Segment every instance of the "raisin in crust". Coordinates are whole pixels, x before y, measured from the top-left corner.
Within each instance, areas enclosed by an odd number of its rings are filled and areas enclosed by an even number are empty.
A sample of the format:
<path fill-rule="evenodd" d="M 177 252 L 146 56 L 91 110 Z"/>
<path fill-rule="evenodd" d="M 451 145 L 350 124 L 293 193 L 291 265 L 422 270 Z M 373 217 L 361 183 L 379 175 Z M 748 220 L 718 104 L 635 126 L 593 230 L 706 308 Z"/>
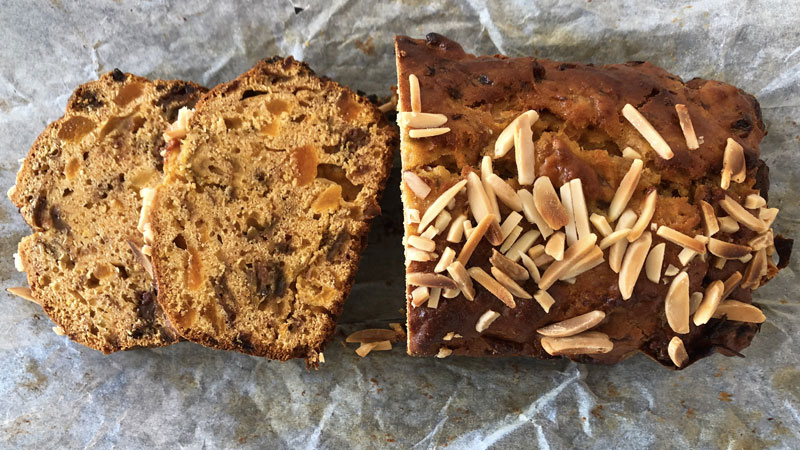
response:
<path fill-rule="evenodd" d="M 192 107 L 206 89 L 192 83 L 181 81 L 154 81 L 115 70 L 79 87 L 69 99 L 64 116 L 47 127 L 34 143 L 18 174 L 9 196 L 34 232 L 19 244 L 19 258 L 35 298 L 54 322 L 74 341 L 106 353 L 142 346 L 162 346 L 177 341 L 177 335 L 157 304 L 155 283 L 135 255 L 130 243 L 141 248 L 142 238 L 136 228 L 141 206 L 140 189 L 156 186 L 162 176 L 162 134 L 176 117 L 180 107 Z"/>
<path fill-rule="evenodd" d="M 750 307 L 753 289 L 771 279 L 788 261 L 792 240 L 737 224 L 711 234 L 718 242 L 709 243 L 702 206 L 705 202 L 718 217 L 729 216 L 730 202 L 747 206 L 745 214 L 763 217 L 767 230 L 776 211 L 767 208 L 768 169 L 759 156 L 759 143 L 766 132 L 756 98 L 728 84 L 698 78 L 687 82 L 648 63 L 636 62 L 603 66 L 536 59 L 469 55 L 453 41 L 432 32 L 426 39 L 396 38 L 401 153 L 404 175 L 402 190 L 406 217 L 408 328 L 408 352 L 413 355 L 527 356 L 547 359 L 558 353 L 580 362 L 612 364 L 640 351 L 668 367 L 684 367 L 709 354 L 739 355 L 759 329 L 760 313 Z M 543 229 L 516 203 L 537 193 L 533 183 L 523 183 L 514 133 L 502 135 L 514 120 L 535 110 L 526 139 L 533 143 L 530 164 L 535 166 L 535 178 L 549 180 L 556 192 L 547 197 L 544 183 L 539 187 L 543 206 L 547 198 L 566 202 L 562 186 L 580 179 L 587 215 L 595 213 L 612 223 L 611 204 L 635 158 L 644 166 L 626 207 L 637 215 L 648 215 L 645 200 L 653 192 L 654 215 L 641 224 L 642 247 L 625 242 L 632 255 L 623 279 L 609 266 L 610 248 L 601 249 L 602 261 L 571 278 L 555 280 L 543 296 L 529 266 L 534 260 L 543 280 L 554 259 L 543 251 L 560 256 L 561 242 L 540 236 L 523 246 L 530 260 L 509 261 L 492 252 L 503 248 L 490 242 L 496 229 L 478 226 L 474 208 L 482 196 L 469 194 L 471 186 L 495 189 L 500 225 L 519 214 L 507 229 L 510 239 Z M 677 288 L 665 302 L 672 283 L 682 271 L 689 275 L 689 294 L 705 293 L 712 299 L 718 287 L 709 288 L 716 281 L 734 280 L 738 271 L 745 279 L 732 285 L 727 299 L 743 302 L 717 308 L 730 316 L 713 317 L 696 326 L 694 308 L 686 331 L 666 311 L 687 317 Z M 674 153 L 658 152 L 622 112 L 628 103 L 650 122 Z M 462 214 L 471 221 L 472 232 L 486 232 L 462 267 L 441 258 L 458 258 L 466 247 L 465 230 L 448 237 L 451 226 Z M 443 207 L 435 201 L 474 173 L 482 179 L 458 192 L 424 231 L 425 212 Z M 743 167 L 727 189 L 720 186 L 727 146 L 739 151 Z M 682 247 L 656 231 L 661 225 L 686 235 L 691 245 L 702 245 L 707 254 L 688 258 Z M 656 250 L 653 259 L 659 282 L 651 282 L 643 266 L 638 276 L 631 269 L 658 244 L 664 244 L 663 261 Z M 685 105 L 701 145 L 692 151 L 679 121 L 677 104 Z M 588 248 L 599 253 L 604 234 L 592 224 L 585 233 L 597 235 L 597 242 Z M 481 162 L 488 156 L 496 179 L 487 176 Z M 581 342 L 565 340 L 563 334 L 582 333 Z M 560 223 L 559 211 L 546 209 L 554 223 Z M 437 223 L 447 226 L 436 234 L 428 230 Z M 503 139 L 510 143 L 496 151 L 496 142 Z M 432 242 L 411 236 L 427 233 Z M 721 261 L 712 251 L 733 257 Z M 409 114 L 421 105 L 422 117 Z"/>
<path fill-rule="evenodd" d="M 153 235 L 153 261 L 159 288 L 158 300 L 181 336 L 203 345 L 277 359 L 304 358 L 314 366 L 325 343 L 334 330 L 337 317 L 350 290 L 372 217 L 379 213 L 378 202 L 390 168 L 397 133 L 369 101 L 334 82 L 317 77 L 305 64 L 286 57 L 262 61 L 233 81 L 215 88 L 197 104 L 186 138 L 168 154 L 164 181 L 157 189 L 146 218 Z"/>

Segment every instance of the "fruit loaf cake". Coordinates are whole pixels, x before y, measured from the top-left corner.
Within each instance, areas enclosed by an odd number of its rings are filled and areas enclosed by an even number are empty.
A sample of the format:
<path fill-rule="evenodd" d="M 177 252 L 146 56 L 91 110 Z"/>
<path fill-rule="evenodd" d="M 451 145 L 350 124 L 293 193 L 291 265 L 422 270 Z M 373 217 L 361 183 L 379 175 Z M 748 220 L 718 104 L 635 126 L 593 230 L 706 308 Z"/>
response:
<path fill-rule="evenodd" d="M 319 362 L 321 349 L 334 330 L 337 317 L 350 290 L 371 221 L 380 211 L 378 204 L 390 168 L 397 132 L 370 101 L 330 80 L 317 77 L 307 65 L 293 58 L 263 60 L 233 81 L 212 89 L 196 106 L 185 138 L 171 146 L 166 156 L 165 177 L 143 207 L 144 239 L 150 245 L 159 289 L 158 300 L 181 337 L 207 346 L 276 359 L 304 358 L 312 367 Z"/>
<path fill-rule="evenodd" d="M 154 186 L 161 180 L 163 134 L 176 118 L 180 109 L 193 106 L 205 89 L 190 82 L 151 80 L 115 70 L 80 86 L 69 99 L 64 116 L 48 126 L 35 142 L 22 165 L 8 196 L 34 231 L 20 242 L 17 258 L 18 269 L 27 273 L 32 297 L 71 340 L 106 353 L 141 346 L 162 346 L 176 341 L 177 336 L 155 301 L 156 291 L 147 260 L 141 256 L 142 238 L 136 227 L 141 206 L 140 190 Z"/>
<path fill-rule="evenodd" d="M 408 353 L 421 356 L 437 355 L 565 357 L 581 362 L 614 363 L 640 351 L 668 367 L 682 368 L 714 352 L 740 356 L 766 317 L 753 303 L 752 291 L 773 277 L 787 263 L 792 242 L 775 234 L 771 227 L 778 210 L 767 206 L 768 170 L 759 156 L 759 142 L 766 133 L 756 98 L 728 84 L 699 78 L 685 82 L 650 63 L 636 62 L 603 66 L 500 56 L 472 56 L 456 43 L 434 33 L 421 40 L 397 36 L 396 46 L 407 269 Z"/>

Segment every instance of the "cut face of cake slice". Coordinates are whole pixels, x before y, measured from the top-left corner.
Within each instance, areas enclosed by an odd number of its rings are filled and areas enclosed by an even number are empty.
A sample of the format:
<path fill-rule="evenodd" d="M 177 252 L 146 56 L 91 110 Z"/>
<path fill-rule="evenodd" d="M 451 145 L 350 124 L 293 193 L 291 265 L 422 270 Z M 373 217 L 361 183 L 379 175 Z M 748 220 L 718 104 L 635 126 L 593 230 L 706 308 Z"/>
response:
<path fill-rule="evenodd" d="M 715 351 L 732 356 L 748 346 L 759 327 L 752 303 L 752 290 L 772 278 L 787 262 L 791 241 L 775 236 L 770 227 L 776 211 L 767 207 L 767 171 L 757 148 L 765 132 L 756 99 L 727 84 L 699 79 L 686 82 L 646 62 L 599 66 L 536 59 L 469 55 L 456 43 L 434 33 L 423 39 L 396 37 L 398 84 L 407 279 L 408 353 L 420 356 L 440 355 L 566 357 L 583 362 L 614 363 L 640 351 L 667 366 L 681 368 Z M 724 303 L 726 313 L 714 312 Z"/>
<path fill-rule="evenodd" d="M 107 353 L 139 346 L 162 346 L 179 339 L 156 303 L 156 289 L 148 261 L 141 253 L 142 240 L 137 224 L 142 203 L 140 192 L 156 185 L 162 178 L 163 134 L 176 119 L 181 108 L 192 108 L 205 89 L 192 83 L 180 81 L 152 81 L 116 70 L 79 87 L 69 100 L 64 116 L 48 126 L 33 145 L 8 195 L 34 232 L 21 241 L 17 258 L 18 269 L 27 273 L 32 297 L 65 334 L 78 343 Z"/>
<path fill-rule="evenodd" d="M 388 176 L 397 135 L 378 109 L 364 98 L 334 82 L 317 77 L 307 66 L 290 58 L 264 60 L 232 82 L 215 87 L 197 106 L 184 139 L 172 146 L 166 157 L 165 182 L 154 191 L 143 213 L 144 240 L 152 245 L 153 262 L 159 287 L 158 300 L 182 337 L 208 346 L 276 359 L 305 358 L 310 365 L 317 365 L 322 348 L 334 330 L 337 317 L 350 290 L 372 218 L 379 214 L 378 202 Z"/>

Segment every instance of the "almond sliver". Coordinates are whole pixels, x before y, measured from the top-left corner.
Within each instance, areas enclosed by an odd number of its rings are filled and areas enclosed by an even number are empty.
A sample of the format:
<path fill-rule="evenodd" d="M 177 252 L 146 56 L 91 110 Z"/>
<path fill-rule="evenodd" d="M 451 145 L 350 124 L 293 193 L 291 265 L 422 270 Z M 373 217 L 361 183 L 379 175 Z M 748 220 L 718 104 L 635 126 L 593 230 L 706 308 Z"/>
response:
<path fill-rule="evenodd" d="M 439 127 L 447 122 L 447 116 L 443 114 L 414 112 L 400 112 L 398 115 L 398 122 L 402 125 L 412 128 L 434 128 Z"/>
<path fill-rule="evenodd" d="M 683 342 L 678 336 L 674 336 L 670 341 L 668 345 L 668 354 L 673 363 L 679 368 L 683 367 L 685 365 L 689 358 L 688 354 L 686 350 Z"/>
<path fill-rule="evenodd" d="M 643 167 L 643 162 L 640 158 L 632 161 L 631 165 L 628 171 L 621 181 L 617 189 L 609 207 L 608 220 L 611 222 L 615 222 L 625 209 L 637 187 L 640 180 Z"/>
<path fill-rule="evenodd" d="M 665 253 L 666 243 L 661 243 L 652 247 L 645 262 L 645 270 L 647 278 L 654 283 L 660 283 L 661 271 L 663 264 Z"/>
<path fill-rule="evenodd" d="M 436 199 L 426 210 L 418 226 L 418 230 L 422 230 L 435 220 L 439 214 L 443 211 L 449 202 L 459 193 L 462 188 L 467 185 L 467 180 L 462 180 L 449 188 Z"/>
<path fill-rule="evenodd" d="M 413 74 L 409 74 L 409 91 L 410 103 L 412 112 L 416 112 L 418 113 L 422 111 L 421 102 L 421 96 L 419 80 L 417 76 Z"/>
<path fill-rule="evenodd" d="M 500 158 L 506 155 L 514 145 L 514 134 L 518 123 L 521 117 L 525 116 L 528 120 L 529 126 L 538 121 L 539 116 L 537 112 L 533 110 L 529 110 L 516 118 L 499 134 L 495 143 L 494 154 L 494 158 Z"/>
<path fill-rule="evenodd" d="M 693 317 L 693 321 L 696 326 L 704 325 L 710 320 L 719 304 L 722 299 L 722 295 L 724 291 L 724 283 L 719 280 L 715 280 L 706 288 L 701 302 Z"/>
<path fill-rule="evenodd" d="M 517 191 L 523 206 L 523 212 L 529 223 L 535 224 L 545 239 L 547 239 L 554 231 L 541 216 L 535 206 L 533 194 L 529 191 L 525 189 L 521 189 Z"/>
<path fill-rule="evenodd" d="M 414 173 L 410 171 L 403 171 L 403 179 L 406 185 L 418 198 L 423 199 L 427 197 L 431 190 L 431 189 L 428 185 L 424 180 Z"/>
<path fill-rule="evenodd" d="M 652 242 L 652 237 L 650 232 L 646 232 L 640 236 L 637 240 L 629 244 L 625 254 L 619 274 L 619 288 L 623 299 L 628 300 L 633 294 L 634 288 L 643 267 Z"/>
<path fill-rule="evenodd" d="M 715 214 L 713 206 L 704 200 L 700 200 L 701 213 L 703 220 L 706 236 L 712 236 L 717 233 L 720 229 L 719 223 Z"/>
<path fill-rule="evenodd" d="M 602 322 L 606 316 L 604 312 L 599 310 L 595 310 L 590 312 L 567 319 L 560 322 L 554 323 L 538 329 L 537 332 L 543 336 L 552 337 L 566 337 L 575 335 L 592 328 Z"/>
<path fill-rule="evenodd" d="M 684 334 L 689 333 L 689 314 L 690 306 L 689 283 L 689 275 L 685 272 L 680 272 L 672 281 L 666 296 L 665 303 L 665 310 L 668 323 L 673 331 L 679 334 Z"/>
<path fill-rule="evenodd" d="M 679 123 L 685 138 L 687 146 L 691 151 L 699 148 L 699 144 L 688 109 L 684 104 L 676 104 L 675 108 L 679 119 Z"/>
<path fill-rule="evenodd" d="M 654 189 L 650 191 L 642 202 L 641 210 L 637 220 L 627 237 L 628 242 L 632 242 L 639 238 L 647 227 L 653 217 L 656 207 L 656 203 L 658 198 L 657 191 Z"/>
<path fill-rule="evenodd" d="M 516 191 L 512 188 L 503 180 L 498 176 L 494 174 L 488 174 L 487 181 L 490 186 L 499 200 L 510 209 L 514 211 L 522 211 L 522 203 Z"/>
<path fill-rule="evenodd" d="M 754 216 L 738 203 L 730 197 L 727 196 L 718 203 L 729 215 L 739 223 L 758 233 L 762 233 L 767 231 L 768 227 L 762 220 Z"/>
<path fill-rule="evenodd" d="M 636 108 L 627 103 L 622 110 L 623 115 L 645 139 L 660 157 L 667 160 L 671 159 L 674 155 L 669 145 L 652 125 Z"/>
<path fill-rule="evenodd" d="M 553 186 L 549 178 L 545 176 L 541 176 L 535 181 L 533 191 L 534 203 L 537 211 L 550 228 L 557 230 L 564 226 L 570 221 L 567 212 L 559 199 Z"/>

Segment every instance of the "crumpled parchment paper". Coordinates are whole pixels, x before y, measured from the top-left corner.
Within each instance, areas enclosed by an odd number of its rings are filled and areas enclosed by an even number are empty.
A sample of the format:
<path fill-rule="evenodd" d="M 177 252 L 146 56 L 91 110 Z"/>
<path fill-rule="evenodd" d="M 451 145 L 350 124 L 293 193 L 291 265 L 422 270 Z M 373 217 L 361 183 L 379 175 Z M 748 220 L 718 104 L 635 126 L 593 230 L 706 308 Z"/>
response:
<path fill-rule="evenodd" d="M 0 447 L 71 448 L 374 448 L 379 447 L 524 448 L 797 448 L 800 437 L 800 391 L 797 259 L 756 296 L 768 318 L 744 359 L 715 356 L 673 373 L 639 355 L 611 368 L 518 359 L 419 359 L 406 356 L 403 346 L 361 359 L 343 345 L 342 335 L 365 327 L 403 321 L 403 270 L 398 176 L 395 170 L 384 200 L 384 214 L 375 224 L 356 285 L 340 322 L 340 334 L 325 352 L 327 362 L 319 371 L 307 372 L 302 362 L 278 363 L 183 343 L 162 349 L 130 351 L 107 356 L 72 343 L 51 331 L 52 324 L 35 304 L 0 293 Z M 77 85 L 116 67 L 150 77 L 185 78 L 210 86 L 233 78 L 263 57 L 290 54 L 309 63 L 318 72 L 364 92 L 386 95 L 395 78 L 392 37 L 399 33 L 420 37 L 433 30 L 461 42 L 468 51 L 606 63 L 646 59 L 686 79 L 697 76 L 724 80 L 758 96 L 769 131 L 760 150 L 772 169 L 770 203 L 782 209 L 774 227 L 785 235 L 796 237 L 800 212 L 796 195 L 800 188 L 800 45 L 797 1 L 618 2 L 422 1 L 365 2 L 346 0 L 288 2 L 142 1 L 4 0 L 0 16 L 0 187 L 11 186 L 18 163 L 45 125 L 61 115 L 69 94 Z M 10 257 L 27 228 L 6 198 L 0 204 L 0 286 L 4 288 L 25 283 Z"/>

